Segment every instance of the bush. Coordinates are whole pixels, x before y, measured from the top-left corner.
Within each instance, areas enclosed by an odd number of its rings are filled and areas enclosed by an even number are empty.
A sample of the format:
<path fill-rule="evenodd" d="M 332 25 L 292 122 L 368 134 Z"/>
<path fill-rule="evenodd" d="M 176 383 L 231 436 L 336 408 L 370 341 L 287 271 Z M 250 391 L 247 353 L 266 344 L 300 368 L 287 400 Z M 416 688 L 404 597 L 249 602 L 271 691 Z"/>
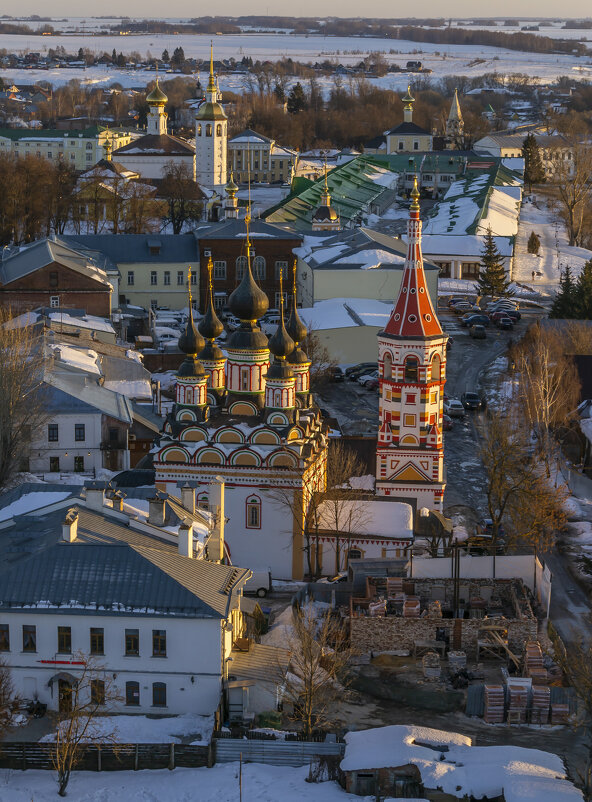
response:
<path fill-rule="evenodd" d="M 536 233 L 532 231 L 529 237 L 527 247 L 528 253 L 538 255 L 540 250 L 541 244 L 540 239 Z"/>

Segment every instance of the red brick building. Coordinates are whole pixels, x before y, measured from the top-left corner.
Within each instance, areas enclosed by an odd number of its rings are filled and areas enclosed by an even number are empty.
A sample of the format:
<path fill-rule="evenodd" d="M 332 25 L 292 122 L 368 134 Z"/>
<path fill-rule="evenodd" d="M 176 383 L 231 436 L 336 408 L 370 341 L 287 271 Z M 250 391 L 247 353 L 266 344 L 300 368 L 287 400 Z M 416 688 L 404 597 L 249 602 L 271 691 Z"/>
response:
<path fill-rule="evenodd" d="M 213 277 L 215 306 L 220 309 L 226 305 L 228 298 L 241 280 L 246 263 L 246 228 L 244 220 L 233 219 L 201 229 L 195 233 L 198 239 L 200 266 L 200 312 L 204 311 L 207 294 L 204 290 L 208 287 L 207 263 L 210 255 L 214 264 Z M 250 224 L 250 235 L 252 246 L 252 268 L 254 277 L 269 299 L 270 307 L 278 308 L 280 297 L 279 271 L 283 270 L 284 282 L 288 279 L 288 288 L 291 281 L 291 268 L 294 258 L 293 249 L 302 245 L 302 235 L 255 218 Z"/>
<path fill-rule="evenodd" d="M 67 247 L 63 244 L 46 238 L 5 257 L 0 263 L 0 304 L 18 314 L 41 307 L 82 309 L 88 314 L 108 318 L 111 313 L 111 299 L 113 288 L 107 277 L 106 272 L 95 264 L 92 259 Z"/>

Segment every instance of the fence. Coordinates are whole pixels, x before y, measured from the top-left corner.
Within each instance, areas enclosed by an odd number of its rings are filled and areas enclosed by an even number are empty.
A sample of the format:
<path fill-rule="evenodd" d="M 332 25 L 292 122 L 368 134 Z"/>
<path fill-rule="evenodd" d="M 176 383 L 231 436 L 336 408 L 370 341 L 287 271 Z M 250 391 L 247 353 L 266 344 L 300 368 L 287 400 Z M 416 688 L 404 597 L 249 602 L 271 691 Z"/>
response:
<path fill-rule="evenodd" d="M 337 742 L 280 741 L 235 739 L 221 738 L 215 740 L 215 763 L 237 762 L 242 757 L 242 762 L 254 762 L 280 766 L 290 766 L 295 767 L 307 765 L 318 755 L 339 757 L 344 754 L 345 744 Z"/>
<path fill-rule="evenodd" d="M 213 765 L 211 746 L 188 745 L 168 743 L 164 744 L 88 745 L 81 748 L 80 760 L 76 765 L 76 770 L 103 771 L 158 769 L 184 767 L 190 768 L 207 767 Z M 52 755 L 53 744 L 42 742 L 3 742 L 0 746 L 0 768 L 53 770 Z"/>

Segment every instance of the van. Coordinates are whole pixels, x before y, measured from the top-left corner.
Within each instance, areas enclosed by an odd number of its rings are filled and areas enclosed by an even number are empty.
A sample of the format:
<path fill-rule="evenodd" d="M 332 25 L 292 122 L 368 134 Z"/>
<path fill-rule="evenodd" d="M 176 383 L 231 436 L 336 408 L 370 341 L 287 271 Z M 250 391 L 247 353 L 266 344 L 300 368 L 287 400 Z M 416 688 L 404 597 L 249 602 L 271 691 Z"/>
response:
<path fill-rule="evenodd" d="M 272 583 L 271 572 L 268 570 L 255 570 L 252 571 L 252 576 L 245 584 L 243 590 L 244 594 L 253 594 L 261 598 L 265 597 L 272 589 Z"/>

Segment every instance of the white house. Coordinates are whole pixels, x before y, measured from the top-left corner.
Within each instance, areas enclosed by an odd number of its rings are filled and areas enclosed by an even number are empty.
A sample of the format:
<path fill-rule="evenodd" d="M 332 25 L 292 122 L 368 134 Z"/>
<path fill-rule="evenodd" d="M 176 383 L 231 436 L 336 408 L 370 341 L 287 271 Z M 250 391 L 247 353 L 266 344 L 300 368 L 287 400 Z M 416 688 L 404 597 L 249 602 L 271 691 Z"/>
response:
<path fill-rule="evenodd" d="M 90 485 L 82 496 L 73 500 L 68 493 L 48 493 L 44 507 L 26 497 L 41 494 L 27 492 L 0 512 L 0 547 L 6 568 L 0 579 L 0 653 L 10 667 L 15 690 L 26 699 L 36 699 L 53 710 L 69 711 L 72 688 L 86 661 L 93 660 L 96 693 L 100 696 L 107 675 L 122 700 L 109 705 L 111 712 L 211 715 L 219 705 L 234 640 L 242 635 L 240 605 L 242 586 L 250 574 L 248 570 L 207 561 L 202 557 L 212 537 L 219 544 L 224 532 L 209 514 L 183 506 L 179 499 L 135 499 L 125 502 L 121 493 L 105 499 L 103 484 Z M 14 545 L 15 534 L 30 547 Z M 17 514 L 30 506 L 36 509 L 30 514 Z"/>

